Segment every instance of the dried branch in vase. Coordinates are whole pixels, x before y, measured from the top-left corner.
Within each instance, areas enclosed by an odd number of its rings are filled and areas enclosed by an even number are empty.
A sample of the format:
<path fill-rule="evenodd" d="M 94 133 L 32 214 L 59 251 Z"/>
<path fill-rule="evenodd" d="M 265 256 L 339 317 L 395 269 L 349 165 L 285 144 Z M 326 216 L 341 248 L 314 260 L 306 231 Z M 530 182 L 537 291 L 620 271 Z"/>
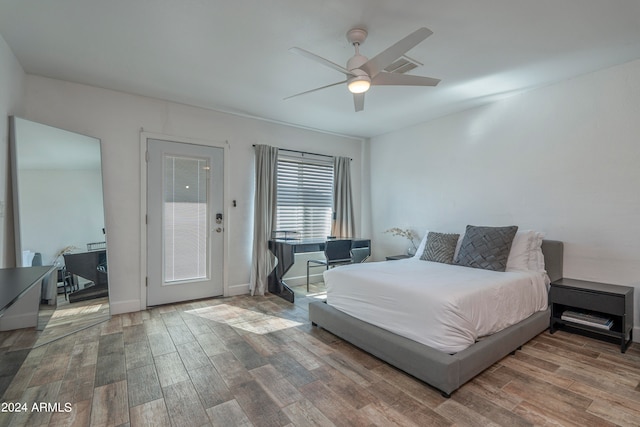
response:
<path fill-rule="evenodd" d="M 384 232 L 389 233 L 394 236 L 398 236 L 406 238 L 410 241 L 414 251 L 418 250 L 415 241 L 419 239 L 418 235 L 411 229 L 403 229 L 395 227 L 389 229 Z"/>

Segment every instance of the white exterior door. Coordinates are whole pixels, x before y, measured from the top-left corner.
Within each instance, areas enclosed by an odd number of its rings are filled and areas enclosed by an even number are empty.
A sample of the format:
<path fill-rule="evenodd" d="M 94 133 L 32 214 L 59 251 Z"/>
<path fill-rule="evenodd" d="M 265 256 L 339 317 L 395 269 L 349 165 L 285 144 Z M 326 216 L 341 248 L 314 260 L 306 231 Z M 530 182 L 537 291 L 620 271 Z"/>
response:
<path fill-rule="evenodd" d="M 223 209 L 224 205 L 223 182 L 224 148 L 153 139 L 147 139 L 147 305 L 150 306 L 223 295 L 224 226 Z"/>

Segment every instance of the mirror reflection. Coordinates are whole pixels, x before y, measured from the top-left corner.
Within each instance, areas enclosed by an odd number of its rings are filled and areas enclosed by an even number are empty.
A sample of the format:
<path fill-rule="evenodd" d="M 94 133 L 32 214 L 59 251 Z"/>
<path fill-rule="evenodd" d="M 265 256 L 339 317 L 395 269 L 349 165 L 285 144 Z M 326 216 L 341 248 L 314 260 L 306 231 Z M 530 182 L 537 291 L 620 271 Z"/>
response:
<path fill-rule="evenodd" d="M 49 277 L 43 281 L 38 328 L 43 331 L 36 345 L 41 345 L 105 320 L 109 318 L 108 289 L 108 273 L 102 183 L 100 140 L 12 116 L 13 126 L 12 154 L 14 158 L 14 202 L 16 206 L 16 255 L 18 266 L 53 265 L 57 267 Z"/>

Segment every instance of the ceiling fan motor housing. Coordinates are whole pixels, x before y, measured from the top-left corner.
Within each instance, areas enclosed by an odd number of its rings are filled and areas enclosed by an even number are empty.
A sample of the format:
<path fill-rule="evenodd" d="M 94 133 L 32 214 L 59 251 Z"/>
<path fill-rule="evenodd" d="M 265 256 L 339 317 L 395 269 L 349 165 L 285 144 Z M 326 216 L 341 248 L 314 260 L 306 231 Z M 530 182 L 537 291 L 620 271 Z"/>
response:
<path fill-rule="evenodd" d="M 367 57 L 360 55 L 357 48 L 359 44 L 354 43 L 356 50 L 356 54 L 348 60 L 346 68 L 354 75 L 348 79 L 347 86 L 350 92 L 355 93 L 364 93 L 369 89 L 371 81 L 370 76 L 363 70 L 359 68 L 368 61 Z"/>
<path fill-rule="evenodd" d="M 359 76 L 359 72 L 365 75 L 367 74 L 363 71 L 359 68 L 368 61 L 368 58 L 359 54 L 357 54 L 348 60 L 346 68 L 354 74 Z"/>

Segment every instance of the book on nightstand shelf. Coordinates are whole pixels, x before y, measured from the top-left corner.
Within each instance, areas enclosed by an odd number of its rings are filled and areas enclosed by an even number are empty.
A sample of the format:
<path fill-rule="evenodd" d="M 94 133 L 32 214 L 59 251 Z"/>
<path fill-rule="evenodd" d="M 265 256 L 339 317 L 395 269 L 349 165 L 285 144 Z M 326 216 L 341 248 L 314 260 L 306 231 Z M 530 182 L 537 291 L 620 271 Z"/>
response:
<path fill-rule="evenodd" d="M 562 313 L 561 318 L 563 320 L 575 323 L 582 324 L 602 329 L 611 329 L 613 325 L 613 320 L 610 318 L 594 314 L 575 311 L 567 310 Z"/>

